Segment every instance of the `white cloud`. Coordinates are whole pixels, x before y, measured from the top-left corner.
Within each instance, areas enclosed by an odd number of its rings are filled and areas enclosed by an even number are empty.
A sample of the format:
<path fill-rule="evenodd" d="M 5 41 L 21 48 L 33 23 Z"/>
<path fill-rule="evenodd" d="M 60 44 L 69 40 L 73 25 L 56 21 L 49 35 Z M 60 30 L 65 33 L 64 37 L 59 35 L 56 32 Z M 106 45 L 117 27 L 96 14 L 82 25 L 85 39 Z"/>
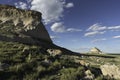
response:
<path fill-rule="evenodd" d="M 106 38 L 102 38 L 100 39 L 96 39 L 91 42 L 93 43 L 103 41 L 108 40 Z"/>
<path fill-rule="evenodd" d="M 86 32 L 84 36 L 94 36 L 99 34 L 103 34 L 107 31 L 120 31 L 120 26 L 119 25 L 117 26 L 103 26 L 97 23 L 95 24 L 94 24 L 87 29 L 88 30 L 85 30 L 90 32 Z"/>
<path fill-rule="evenodd" d="M 112 37 L 116 39 L 120 38 L 120 35 L 116 36 L 114 36 Z"/>
<path fill-rule="evenodd" d="M 45 0 L 33 0 L 31 3 L 31 9 L 34 10 L 38 11 L 42 13 L 42 18 L 43 16 L 44 21 L 46 24 L 60 20 L 61 17 L 63 17 L 64 8 L 66 5 L 65 6 L 66 2 L 65 0 L 49 0 L 51 1 Z M 71 8 L 69 7 L 72 7 L 72 3 L 68 3 L 67 6 L 67 7 Z"/>
<path fill-rule="evenodd" d="M 108 27 L 109 30 L 113 30 L 114 31 L 115 30 L 116 31 L 120 30 L 120 26 L 111 26 L 113 27 Z"/>
<path fill-rule="evenodd" d="M 116 26 L 103 26 L 97 23 L 95 24 L 94 24 L 87 29 L 86 31 L 98 31 L 105 30 L 103 31 L 107 30 L 116 31 L 120 31 L 120 25 Z"/>
<path fill-rule="evenodd" d="M 72 3 L 68 3 L 64 6 L 67 8 L 75 7 L 74 6 L 74 4 Z"/>
<path fill-rule="evenodd" d="M 59 32 L 60 33 L 65 32 L 65 25 L 64 27 L 63 23 L 59 22 L 58 23 L 54 23 L 51 27 L 51 30 L 54 32 Z"/>
<path fill-rule="evenodd" d="M 22 2 L 17 2 L 19 3 L 15 3 L 15 5 L 17 8 L 26 9 L 28 8 L 28 5 L 26 3 Z"/>
<path fill-rule="evenodd" d="M 63 24 L 62 22 L 57 22 L 55 23 L 51 26 L 51 30 L 54 32 L 62 33 L 65 32 L 74 32 L 83 31 L 81 29 L 71 28 L 66 28 Z"/>
<path fill-rule="evenodd" d="M 58 39 L 60 37 L 56 36 L 50 36 L 51 39 Z"/>
<path fill-rule="evenodd" d="M 78 32 L 83 30 L 80 29 L 72 28 L 68 28 L 67 31 L 70 32 Z"/>
<path fill-rule="evenodd" d="M 85 36 L 94 36 L 99 34 L 103 34 L 107 31 L 98 32 L 100 31 L 92 31 L 94 32 L 89 32 L 85 33 L 84 37 Z"/>
<path fill-rule="evenodd" d="M 94 24 L 87 29 L 87 31 L 95 31 L 106 30 L 108 28 L 105 26 L 103 26 L 97 23 L 95 24 Z"/>
<path fill-rule="evenodd" d="M 93 36 L 101 34 L 103 34 L 107 31 L 104 31 L 108 29 L 106 28 L 108 27 L 104 26 L 101 25 L 97 23 L 95 24 L 94 24 L 87 29 L 86 31 L 91 31 L 86 33 L 85 32 L 84 36 Z"/>

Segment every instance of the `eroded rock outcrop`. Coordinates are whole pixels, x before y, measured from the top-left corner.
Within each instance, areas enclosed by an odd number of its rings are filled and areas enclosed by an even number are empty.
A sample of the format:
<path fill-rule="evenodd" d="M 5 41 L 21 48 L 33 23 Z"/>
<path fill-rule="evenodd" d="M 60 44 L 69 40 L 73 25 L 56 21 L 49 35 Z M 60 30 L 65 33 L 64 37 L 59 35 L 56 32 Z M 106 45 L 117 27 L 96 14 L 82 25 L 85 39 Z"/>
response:
<path fill-rule="evenodd" d="M 57 56 L 62 54 L 62 51 L 59 49 L 47 49 L 47 52 L 52 56 Z"/>
<path fill-rule="evenodd" d="M 47 31 L 41 21 L 41 13 L 36 11 L 28 10 L 24 10 L 16 8 L 12 6 L 4 5 L 0 5 L 0 40 L 6 41 L 7 40 L 16 41 L 20 41 L 26 43 L 24 42 L 29 43 L 33 43 L 38 42 L 39 44 L 39 40 L 46 41 L 52 43 L 52 40 L 51 40 Z"/>
<path fill-rule="evenodd" d="M 101 50 L 95 47 L 91 49 L 90 52 L 90 53 L 101 54 L 103 53 Z"/>
<path fill-rule="evenodd" d="M 85 73 L 86 77 L 85 75 L 85 80 L 93 80 L 94 79 L 94 75 L 90 70 L 86 70 Z"/>
<path fill-rule="evenodd" d="M 102 73 L 104 76 L 108 76 L 115 79 L 120 79 L 120 68 L 119 70 L 118 66 L 109 64 L 103 64 L 105 65 L 101 65 L 100 68 L 102 72 Z"/>

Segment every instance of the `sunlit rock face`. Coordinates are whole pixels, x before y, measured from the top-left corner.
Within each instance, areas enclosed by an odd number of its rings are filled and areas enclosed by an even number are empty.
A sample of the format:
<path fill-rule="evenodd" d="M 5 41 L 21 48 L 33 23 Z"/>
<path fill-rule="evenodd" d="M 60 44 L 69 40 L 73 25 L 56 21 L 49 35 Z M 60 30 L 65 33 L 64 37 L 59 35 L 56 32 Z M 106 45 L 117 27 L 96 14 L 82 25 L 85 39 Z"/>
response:
<path fill-rule="evenodd" d="M 91 49 L 90 52 L 90 53 L 101 54 L 102 54 L 102 51 L 95 47 Z"/>
<path fill-rule="evenodd" d="M 100 68 L 102 72 L 102 73 L 104 76 L 108 76 L 117 80 L 120 80 L 120 68 L 117 66 L 113 64 L 114 65 L 108 64 L 103 64 L 105 65 L 101 65 Z"/>
<path fill-rule="evenodd" d="M 16 8 L 12 6 L 4 5 L 0 5 L 0 36 L 10 38 L 12 38 L 13 41 L 15 38 L 26 38 L 30 40 L 30 38 L 33 42 L 33 39 L 42 40 L 50 42 L 52 42 L 52 40 L 51 40 L 47 31 L 41 21 L 41 13 L 36 11 L 28 10 L 24 10 Z"/>

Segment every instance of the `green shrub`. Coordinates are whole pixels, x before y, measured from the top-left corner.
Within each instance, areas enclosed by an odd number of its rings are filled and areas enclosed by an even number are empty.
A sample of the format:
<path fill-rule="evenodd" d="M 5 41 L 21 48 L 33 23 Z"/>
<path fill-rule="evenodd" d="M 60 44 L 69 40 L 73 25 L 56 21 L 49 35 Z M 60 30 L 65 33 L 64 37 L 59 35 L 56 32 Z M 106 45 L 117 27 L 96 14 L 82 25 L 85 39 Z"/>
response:
<path fill-rule="evenodd" d="M 75 68 L 67 68 L 63 69 L 59 72 L 61 72 L 60 80 L 78 80 L 84 77 L 84 71 L 83 73 L 84 69 L 83 67 L 78 67 L 77 69 Z"/>

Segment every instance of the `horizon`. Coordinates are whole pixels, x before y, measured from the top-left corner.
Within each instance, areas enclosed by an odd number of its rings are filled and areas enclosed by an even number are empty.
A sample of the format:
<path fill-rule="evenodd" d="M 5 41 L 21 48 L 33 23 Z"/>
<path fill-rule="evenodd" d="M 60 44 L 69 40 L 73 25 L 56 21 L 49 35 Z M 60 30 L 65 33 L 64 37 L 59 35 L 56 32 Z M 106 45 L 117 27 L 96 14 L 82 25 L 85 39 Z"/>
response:
<path fill-rule="evenodd" d="M 100 0 L 102 1 L 94 0 L 78 0 L 80 1 L 72 0 L 51 0 L 51 2 L 47 0 L 25 0 L 27 1 L 21 0 L 10 0 L 4 1 L 6 0 L 1 0 L 0 4 L 6 4 L 15 6 L 18 8 L 25 9 L 29 9 L 38 11 L 42 13 L 42 15 L 43 21 L 50 36 L 52 40 L 55 44 L 68 49 L 72 51 L 79 52 L 88 52 L 91 48 L 96 47 L 102 51 L 106 53 L 120 53 L 120 21 L 120 9 L 119 11 L 120 5 L 119 6 L 120 1 L 118 0 Z"/>

